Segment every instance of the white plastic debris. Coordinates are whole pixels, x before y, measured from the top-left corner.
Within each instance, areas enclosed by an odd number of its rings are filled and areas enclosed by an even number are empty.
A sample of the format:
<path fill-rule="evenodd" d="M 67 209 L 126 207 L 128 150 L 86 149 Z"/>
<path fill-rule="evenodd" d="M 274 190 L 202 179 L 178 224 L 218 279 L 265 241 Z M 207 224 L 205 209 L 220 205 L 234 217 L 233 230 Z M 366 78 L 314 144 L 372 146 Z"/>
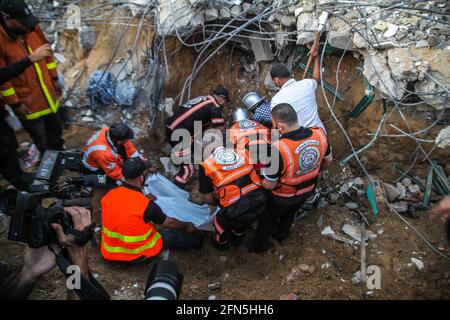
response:
<path fill-rule="evenodd" d="M 355 240 L 359 242 L 361 242 L 361 231 L 359 226 L 354 226 L 349 224 L 345 224 L 342 228 L 343 232 L 351 237 Z M 372 240 L 377 238 L 377 235 L 373 233 L 373 232 L 369 230 L 365 230 L 365 237 L 366 241 L 368 240 Z"/>
<path fill-rule="evenodd" d="M 169 180 L 160 174 L 151 174 L 147 179 L 144 189 L 144 194 L 148 194 L 150 193 L 156 197 L 155 203 L 159 205 L 164 213 L 169 216 L 185 222 L 192 222 L 198 229 L 208 231 L 214 231 L 212 221 L 217 211 L 212 214 L 211 213 L 208 205 L 200 205 L 190 202 L 189 193 L 179 188 Z"/>
<path fill-rule="evenodd" d="M 330 228 L 332 227 L 328 226 L 326 228 L 322 230 L 321 234 L 324 235 L 333 235 L 336 233 Z"/>
<path fill-rule="evenodd" d="M 411 260 L 412 263 L 416 266 L 418 270 L 420 270 L 424 268 L 424 263 L 420 260 L 416 258 L 412 257 Z"/>

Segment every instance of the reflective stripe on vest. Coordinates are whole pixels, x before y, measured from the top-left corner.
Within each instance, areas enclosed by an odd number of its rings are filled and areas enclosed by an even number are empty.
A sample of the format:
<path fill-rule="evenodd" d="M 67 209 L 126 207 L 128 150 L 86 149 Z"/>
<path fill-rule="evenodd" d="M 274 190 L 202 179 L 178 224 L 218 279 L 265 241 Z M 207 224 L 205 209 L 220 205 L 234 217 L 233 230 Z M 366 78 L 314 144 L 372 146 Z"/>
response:
<path fill-rule="evenodd" d="M 148 249 L 154 248 L 157 243 L 157 242 L 161 237 L 161 235 L 157 232 L 156 232 L 151 241 L 144 245 L 140 247 L 134 249 L 130 249 L 116 246 L 117 247 L 110 246 L 105 243 L 105 241 L 102 241 L 102 245 L 105 250 L 110 253 L 122 253 L 135 255 L 139 254 Z M 125 237 L 127 236 L 124 236 L 120 235 L 120 236 Z M 126 242 L 128 241 L 123 241 Z"/>
<path fill-rule="evenodd" d="M 172 130 L 174 130 L 181 122 L 185 120 L 191 115 L 206 105 L 212 102 L 218 106 L 217 104 L 212 97 L 208 97 L 208 99 L 197 105 L 196 105 L 192 108 L 188 109 L 188 111 L 187 111 L 181 115 L 169 126 L 168 127 Z"/>
<path fill-rule="evenodd" d="M 61 101 L 57 100 L 54 103 L 52 96 L 51 96 L 43 78 L 42 71 L 37 61 L 34 65 L 41 87 L 48 103 L 50 107 L 46 109 L 32 113 L 26 116 L 27 120 L 33 120 L 49 114 L 52 113 L 56 113 L 58 110 L 60 102 Z M 28 46 L 29 54 L 33 53 L 33 51 L 30 46 Z"/>
<path fill-rule="evenodd" d="M 52 70 L 56 68 L 57 66 L 56 62 L 54 62 L 47 64 L 47 66 L 48 70 Z"/>
<path fill-rule="evenodd" d="M 312 137 L 299 141 L 292 141 L 288 139 L 281 139 L 275 145 L 282 156 L 284 166 L 284 170 L 277 186 L 272 192 L 275 195 L 283 197 L 288 197 L 302 195 L 311 191 L 315 188 L 316 180 L 319 174 L 322 161 L 326 152 L 328 144 L 327 139 L 321 128 L 310 128 L 313 132 Z M 317 151 L 311 150 L 312 154 L 316 153 L 317 159 L 315 166 L 308 169 L 304 168 L 303 171 L 299 171 L 302 169 L 300 162 L 301 161 L 303 165 L 303 150 L 308 150 L 308 148 L 315 149 Z"/>
<path fill-rule="evenodd" d="M 94 145 L 90 147 L 89 147 L 87 151 L 83 152 L 83 157 L 82 162 L 85 166 L 87 168 L 91 170 L 91 171 L 95 171 L 99 170 L 99 168 L 92 166 L 88 163 L 88 158 L 91 153 L 97 151 L 106 151 L 107 147 L 104 145 Z"/>
<path fill-rule="evenodd" d="M 14 95 L 16 93 L 14 88 L 12 87 L 8 89 L 0 92 L 3 97 L 8 97 Z"/>

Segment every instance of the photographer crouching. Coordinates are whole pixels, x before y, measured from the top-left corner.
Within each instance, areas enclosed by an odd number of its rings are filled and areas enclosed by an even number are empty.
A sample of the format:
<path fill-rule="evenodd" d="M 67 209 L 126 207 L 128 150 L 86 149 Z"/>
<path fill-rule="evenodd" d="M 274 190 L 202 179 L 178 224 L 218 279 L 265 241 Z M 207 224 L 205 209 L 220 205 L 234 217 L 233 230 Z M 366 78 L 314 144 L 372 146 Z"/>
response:
<path fill-rule="evenodd" d="M 86 245 L 87 241 L 81 240 L 80 237 L 88 230 L 93 228 L 90 211 L 82 207 L 71 206 L 63 209 L 71 218 L 73 222 L 73 226 L 70 231 L 65 233 L 62 226 L 57 223 L 52 223 L 51 227 L 57 238 L 57 243 L 53 243 L 37 248 L 29 248 L 25 251 L 24 264 L 21 271 L 17 274 L 13 275 L 6 279 L 0 279 L 0 299 L 7 299 L 18 300 L 27 298 L 40 278 L 58 265 L 66 277 L 70 277 L 69 270 L 79 270 L 80 284 L 78 288 L 68 289 L 67 299 L 74 300 L 81 299 L 109 299 L 109 295 L 91 274 L 89 270 Z M 76 265 L 78 268 L 69 268 Z"/>

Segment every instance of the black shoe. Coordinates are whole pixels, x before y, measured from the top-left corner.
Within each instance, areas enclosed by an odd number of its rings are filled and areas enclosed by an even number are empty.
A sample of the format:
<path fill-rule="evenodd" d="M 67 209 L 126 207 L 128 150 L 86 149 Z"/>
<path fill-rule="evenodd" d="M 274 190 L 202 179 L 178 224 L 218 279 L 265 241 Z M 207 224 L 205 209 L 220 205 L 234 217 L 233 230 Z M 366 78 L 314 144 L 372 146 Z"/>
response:
<path fill-rule="evenodd" d="M 230 245 L 228 241 L 226 244 L 220 244 L 213 238 L 215 237 L 210 237 L 212 245 L 220 251 L 226 251 L 230 249 Z"/>

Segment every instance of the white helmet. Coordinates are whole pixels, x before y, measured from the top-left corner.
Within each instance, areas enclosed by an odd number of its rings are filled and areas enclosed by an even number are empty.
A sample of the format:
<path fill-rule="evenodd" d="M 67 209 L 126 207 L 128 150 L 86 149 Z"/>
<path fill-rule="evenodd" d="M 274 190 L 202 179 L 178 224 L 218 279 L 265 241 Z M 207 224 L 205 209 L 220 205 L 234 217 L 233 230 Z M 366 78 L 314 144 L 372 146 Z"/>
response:
<path fill-rule="evenodd" d="M 259 95 L 259 94 L 255 92 L 251 92 L 247 94 L 242 98 L 242 102 L 247 109 L 248 110 L 250 111 L 255 108 L 259 106 L 264 100 L 264 98 Z"/>

